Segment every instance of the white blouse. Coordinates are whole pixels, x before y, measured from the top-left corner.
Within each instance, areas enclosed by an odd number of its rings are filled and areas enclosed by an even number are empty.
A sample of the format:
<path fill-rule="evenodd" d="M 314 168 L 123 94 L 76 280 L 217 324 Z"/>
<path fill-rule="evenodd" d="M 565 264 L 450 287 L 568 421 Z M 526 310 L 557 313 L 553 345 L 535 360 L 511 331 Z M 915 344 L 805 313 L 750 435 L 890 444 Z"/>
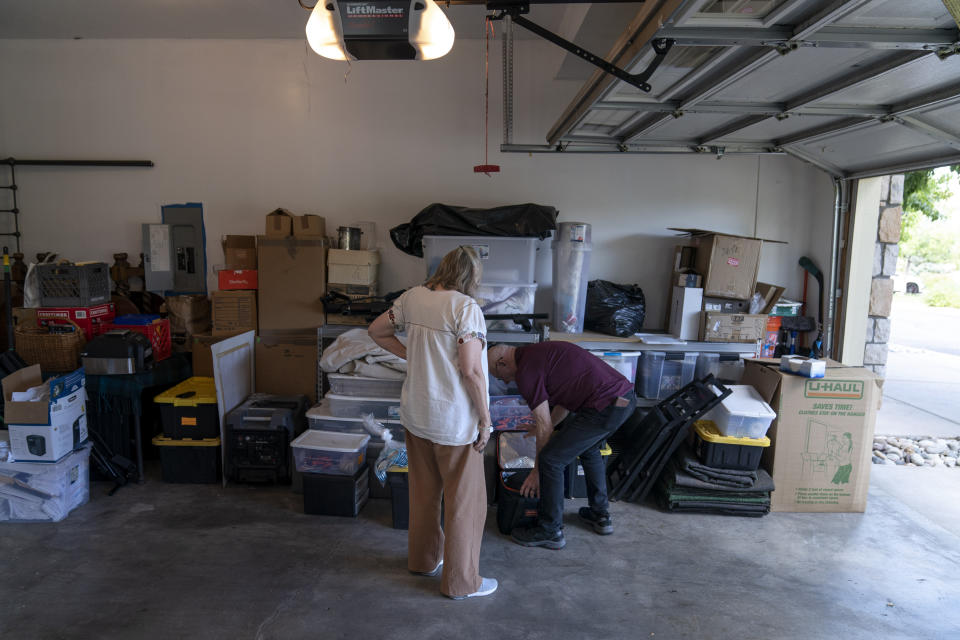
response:
<path fill-rule="evenodd" d="M 484 384 L 484 397 L 488 396 L 488 367 L 485 352 L 486 342 L 484 317 L 478 303 L 472 298 L 456 291 L 432 291 L 422 285 L 407 291 L 396 300 L 387 314 L 397 332 L 406 331 L 407 375 L 402 389 L 401 420 L 404 427 L 417 436 L 442 445 L 458 446 L 472 443 L 477 439 L 480 415 L 473 406 L 464 384 L 459 365 L 458 346 L 473 339 L 481 340 L 484 350 L 480 355 Z"/>

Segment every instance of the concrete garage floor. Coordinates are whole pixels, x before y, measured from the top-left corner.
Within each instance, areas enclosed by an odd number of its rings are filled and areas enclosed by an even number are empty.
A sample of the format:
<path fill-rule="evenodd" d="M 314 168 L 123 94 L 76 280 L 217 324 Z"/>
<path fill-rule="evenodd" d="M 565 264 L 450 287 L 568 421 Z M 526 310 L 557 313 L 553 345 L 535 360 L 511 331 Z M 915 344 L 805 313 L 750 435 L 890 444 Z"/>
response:
<path fill-rule="evenodd" d="M 585 501 L 568 501 L 565 550 L 523 549 L 497 533 L 491 508 L 482 555 L 482 573 L 500 579 L 500 589 L 494 596 L 457 602 L 440 597 L 437 579 L 408 575 L 405 563 L 406 532 L 391 529 L 389 500 L 371 500 L 358 520 L 303 515 L 300 497 L 280 488 L 167 485 L 155 480 L 106 496 L 107 483 L 93 483 L 92 501 L 58 524 L 0 525 L 0 638 L 388 638 L 766 638 L 957 638 L 960 631 L 960 503 L 960 473 L 949 470 L 875 466 L 866 514 L 772 514 L 761 519 L 669 514 L 647 505 L 614 503 L 615 535 L 602 538 L 578 525 L 574 511 Z"/>

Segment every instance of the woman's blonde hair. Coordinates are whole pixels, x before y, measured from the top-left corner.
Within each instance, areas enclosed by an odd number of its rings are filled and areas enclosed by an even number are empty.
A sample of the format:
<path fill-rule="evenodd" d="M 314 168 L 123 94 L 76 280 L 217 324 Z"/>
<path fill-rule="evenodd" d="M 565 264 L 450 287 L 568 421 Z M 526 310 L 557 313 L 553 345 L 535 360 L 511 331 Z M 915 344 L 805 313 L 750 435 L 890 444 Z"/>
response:
<path fill-rule="evenodd" d="M 457 291 L 469 296 L 473 295 L 480 282 L 482 267 L 477 251 L 471 246 L 460 246 L 445 255 L 434 274 L 425 281 L 424 286 L 433 290 L 440 288 Z"/>

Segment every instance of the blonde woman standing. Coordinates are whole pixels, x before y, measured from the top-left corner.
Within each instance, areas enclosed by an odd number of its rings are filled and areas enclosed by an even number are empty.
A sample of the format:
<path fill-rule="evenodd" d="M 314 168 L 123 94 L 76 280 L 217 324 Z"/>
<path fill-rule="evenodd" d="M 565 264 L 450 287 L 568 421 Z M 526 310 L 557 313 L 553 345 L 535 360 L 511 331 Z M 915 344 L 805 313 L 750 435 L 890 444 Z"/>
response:
<path fill-rule="evenodd" d="M 484 317 L 478 303 L 471 297 L 480 281 L 481 265 L 475 249 L 461 246 L 446 255 L 435 273 L 422 285 L 402 293 L 391 308 L 370 324 L 369 335 L 380 346 L 408 362 L 408 371 L 402 390 L 401 419 L 405 428 L 409 470 L 409 496 L 408 569 L 415 574 L 433 576 L 442 573 L 441 593 L 456 600 L 488 595 L 497 589 L 497 580 L 479 575 L 479 557 L 487 507 L 482 455 L 492 430 L 488 401 L 488 371 Z M 397 339 L 396 333 L 406 331 L 406 346 Z M 444 524 L 441 528 L 441 500 L 444 508 Z"/>

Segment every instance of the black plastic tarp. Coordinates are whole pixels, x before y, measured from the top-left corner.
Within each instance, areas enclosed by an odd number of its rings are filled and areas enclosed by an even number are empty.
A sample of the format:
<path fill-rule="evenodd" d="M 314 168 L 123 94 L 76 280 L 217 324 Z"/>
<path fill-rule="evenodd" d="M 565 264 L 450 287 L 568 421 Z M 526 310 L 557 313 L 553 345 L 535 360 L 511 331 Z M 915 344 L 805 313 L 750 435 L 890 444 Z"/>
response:
<path fill-rule="evenodd" d="M 396 226 L 390 232 L 391 239 L 397 248 L 411 255 L 423 257 L 422 239 L 424 235 L 503 236 L 514 236 L 547 238 L 556 227 L 557 211 L 554 207 L 529 203 L 481 209 L 435 203 L 421 210 L 410 222 Z"/>

